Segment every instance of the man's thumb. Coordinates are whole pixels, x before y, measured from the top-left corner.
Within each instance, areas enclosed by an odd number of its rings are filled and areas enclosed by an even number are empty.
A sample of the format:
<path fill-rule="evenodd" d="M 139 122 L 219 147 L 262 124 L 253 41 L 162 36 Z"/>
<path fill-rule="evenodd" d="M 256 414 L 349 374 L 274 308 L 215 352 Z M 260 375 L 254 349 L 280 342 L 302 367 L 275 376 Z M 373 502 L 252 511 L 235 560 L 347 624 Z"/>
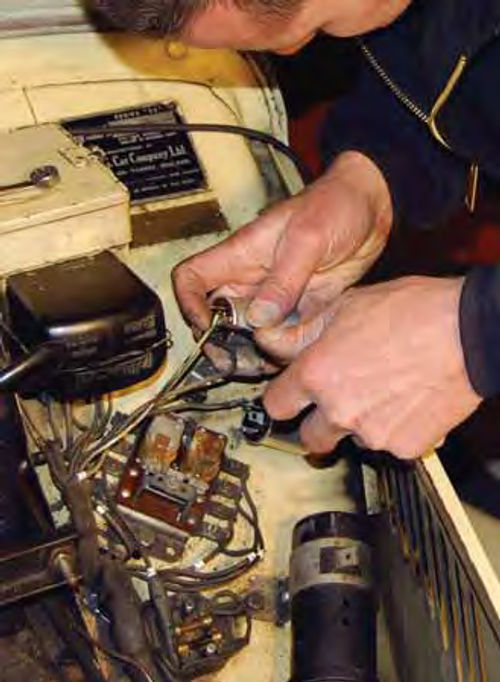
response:
<path fill-rule="evenodd" d="M 304 322 L 292 325 L 285 323 L 275 327 L 265 328 L 259 329 L 255 331 L 255 339 L 259 346 L 270 355 L 282 363 L 290 363 L 307 347 L 316 341 L 322 334 L 330 318 L 325 311 Z"/>
<path fill-rule="evenodd" d="M 276 256 L 271 270 L 260 286 L 247 312 L 248 323 L 257 328 L 277 326 L 295 309 L 310 279 L 322 258 L 322 246 L 318 235 L 313 231 L 303 231 L 300 235 L 295 227 L 290 226 L 287 230 L 276 250 Z"/>

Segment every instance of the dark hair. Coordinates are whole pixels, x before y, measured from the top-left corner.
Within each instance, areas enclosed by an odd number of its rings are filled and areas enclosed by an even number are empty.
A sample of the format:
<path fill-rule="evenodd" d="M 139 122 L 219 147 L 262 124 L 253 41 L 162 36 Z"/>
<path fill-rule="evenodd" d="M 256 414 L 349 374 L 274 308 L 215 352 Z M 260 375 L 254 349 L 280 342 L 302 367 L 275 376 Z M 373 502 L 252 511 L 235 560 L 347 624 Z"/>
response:
<path fill-rule="evenodd" d="M 205 9 L 219 0 L 93 0 L 92 5 L 94 10 L 101 14 L 114 26 L 136 32 L 160 35 L 174 35 L 180 33 L 190 20 L 196 13 Z M 228 0 L 241 9 L 259 14 L 280 14 L 286 16 L 294 13 L 303 0 Z"/>

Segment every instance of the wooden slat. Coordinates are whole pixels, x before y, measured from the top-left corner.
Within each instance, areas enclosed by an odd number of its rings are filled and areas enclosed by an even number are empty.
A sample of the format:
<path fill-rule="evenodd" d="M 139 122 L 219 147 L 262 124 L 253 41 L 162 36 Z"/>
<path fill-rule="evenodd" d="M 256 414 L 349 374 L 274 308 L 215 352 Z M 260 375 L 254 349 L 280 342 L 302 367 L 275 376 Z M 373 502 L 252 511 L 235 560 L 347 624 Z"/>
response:
<path fill-rule="evenodd" d="M 451 542 L 466 574 L 470 581 L 497 638 L 500 642 L 500 582 L 473 527 L 443 468 L 437 455 L 433 454 L 418 462 L 419 476 L 446 530 L 448 540 Z"/>

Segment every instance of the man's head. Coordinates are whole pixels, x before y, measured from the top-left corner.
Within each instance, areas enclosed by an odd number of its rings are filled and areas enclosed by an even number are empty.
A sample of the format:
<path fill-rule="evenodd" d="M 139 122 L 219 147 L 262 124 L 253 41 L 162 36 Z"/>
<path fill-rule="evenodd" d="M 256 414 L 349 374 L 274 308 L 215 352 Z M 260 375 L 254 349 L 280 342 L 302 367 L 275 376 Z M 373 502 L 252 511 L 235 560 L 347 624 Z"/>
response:
<path fill-rule="evenodd" d="M 201 47 L 228 47 L 251 50 L 271 50 L 288 53 L 294 47 L 303 45 L 320 30 L 341 37 L 357 35 L 389 24 L 406 9 L 412 0 L 94 0 L 95 6 L 119 26 L 133 31 L 181 37 L 187 43 Z"/>

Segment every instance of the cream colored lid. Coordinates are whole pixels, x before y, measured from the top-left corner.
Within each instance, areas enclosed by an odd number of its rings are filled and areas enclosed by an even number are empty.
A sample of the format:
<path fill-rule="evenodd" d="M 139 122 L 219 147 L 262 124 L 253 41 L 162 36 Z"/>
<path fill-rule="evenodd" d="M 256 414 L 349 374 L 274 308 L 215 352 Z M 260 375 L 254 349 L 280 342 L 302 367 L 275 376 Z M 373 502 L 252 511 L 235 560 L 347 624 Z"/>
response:
<path fill-rule="evenodd" d="M 51 223 L 129 202 L 128 191 L 104 165 L 59 126 L 52 123 L 15 130 L 0 134 L 0 186 L 6 186 L 27 180 L 34 169 L 51 164 L 58 169 L 60 180 L 54 187 L 42 189 L 27 189 L 22 191 L 0 192 L 0 235 L 42 224 Z"/>

